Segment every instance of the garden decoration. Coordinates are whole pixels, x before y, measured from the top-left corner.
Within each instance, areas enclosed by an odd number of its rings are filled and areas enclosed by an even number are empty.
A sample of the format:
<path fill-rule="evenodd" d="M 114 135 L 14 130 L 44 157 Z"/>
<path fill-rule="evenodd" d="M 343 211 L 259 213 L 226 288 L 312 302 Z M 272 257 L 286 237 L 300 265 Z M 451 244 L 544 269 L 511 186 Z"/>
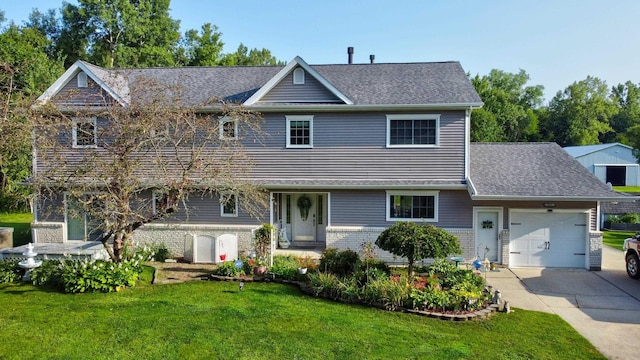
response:
<path fill-rule="evenodd" d="M 22 254 L 28 258 L 19 262 L 18 265 L 22 268 L 26 270 L 26 271 L 22 278 L 23 281 L 29 281 L 30 279 L 31 271 L 36 268 L 42 265 L 42 260 L 34 260 L 37 253 L 33 252 L 33 243 L 30 242 L 27 246 L 27 251 Z"/>
<path fill-rule="evenodd" d="M 305 194 L 298 199 L 297 203 L 298 209 L 299 207 L 301 217 L 303 221 L 306 221 L 308 217 L 309 210 L 312 206 L 312 202 L 310 198 Z"/>

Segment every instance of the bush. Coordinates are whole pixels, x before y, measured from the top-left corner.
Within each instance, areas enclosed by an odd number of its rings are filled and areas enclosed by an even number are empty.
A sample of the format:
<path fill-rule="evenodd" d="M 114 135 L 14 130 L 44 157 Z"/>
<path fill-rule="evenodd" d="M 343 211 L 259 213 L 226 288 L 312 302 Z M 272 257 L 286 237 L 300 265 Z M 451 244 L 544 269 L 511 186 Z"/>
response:
<path fill-rule="evenodd" d="M 21 278 L 25 271 L 17 265 L 20 260 L 14 259 L 9 259 L 7 260 L 0 260 L 0 283 L 7 283 L 18 282 Z"/>
<path fill-rule="evenodd" d="M 371 304 L 379 304 L 390 310 L 395 310 L 404 306 L 409 294 L 409 288 L 407 284 L 406 278 L 396 278 L 382 277 L 369 282 L 369 283 L 363 290 L 363 300 Z"/>
<path fill-rule="evenodd" d="M 44 260 L 41 266 L 32 270 L 31 275 L 31 280 L 34 285 L 39 286 L 51 286 L 56 288 L 64 292 L 63 273 L 63 265 L 61 264 L 61 260 Z"/>
<path fill-rule="evenodd" d="M 100 260 L 96 261 L 81 261 L 64 259 L 60 261 L 62 276 L 62 282 L 65 292 L 70 293 L 99 292 L 107 292 L 118 291 L 125 287 L 133 287 L 141 274 L 142 268 L 138 259 L 132 260 L 124 260 L 119 263 L 114 263 Z"/>
<path fill-rule="evenodd" d="M 154 259 L 158 262 L 165 262 L 165 260 L 170 259 L 173 257 L 169 249 L 168 249 L 164 243 L 158 245 L 155 251 Z"/>
<path fill-rule="evenodd" d="M 640 218 L 639 214 L 633 213 L 627 213 L 620 217 L 620 221 L 621 223 L 632 224 L 639 224 L 640 222 Z"/>
<path fill-rule="evenodd" d="M 234 277 L 238 277 L 242 275 L 246 275 L 244 268 L 245 267 L 237 268 L 234 261 L 225 261 L 214 270 L 214 274 L 222 276 Z"/>
<path fill-rule="evenodd" d="M 296 257 L 292 256 L 285 256 L 279 255 L 274 257 L 273 261 L 273 265 L 270 269 L 270 272 L 281 278 L 288 280 L 294 280 L 298 278 L 298 269 L 299 263 Z"/>
<path fill-rule="evenodd" d="M 320 270 L 326 272 L 334 274 L 337 276 L 344 276 L 353 274 L 359 261 L 359 255 L 355 252 L 351 250 L 338 251 L 336 248 L 327 248 L 322 252 L 322 256 L 320 262 Z"/>

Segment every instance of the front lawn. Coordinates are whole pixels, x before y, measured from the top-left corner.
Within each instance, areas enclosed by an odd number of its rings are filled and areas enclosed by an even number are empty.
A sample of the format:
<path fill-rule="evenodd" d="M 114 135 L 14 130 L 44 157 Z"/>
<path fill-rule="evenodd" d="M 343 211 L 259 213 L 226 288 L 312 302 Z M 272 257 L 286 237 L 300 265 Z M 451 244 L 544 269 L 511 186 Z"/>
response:
<path fill-rule="evenodd" d="M 635 235 L 636 232 L 614 231 L 603 231 L 603 244 L 613 247 L 619 250 L 623 250 L 623 244 L 625 239 Z"/>
<path fill-rule="evenodd" d="M 189 359 L 237 358 L 248 359 L 388 359 L 395 358 L 444 359 L 519 359 L 542 358 L 565 359 L 605 359 L 593 346 L 557 315 L 516 309 L 512 314 L 496 314 L 490 320 L 473 322 L 449 322 L 412 315 L 338 303 L 303 295 L 296 288 L 277 284 L 247 283 L 243 292 L 238 292 L 238 283 L 196 281 L 179 284 L 142 286 L 116 293 L 95 293 L 68 295 L 43 290 L 27 285 L 0 284 L 0 339 L 0 354 L 9 359 L 61 358 L 68 359 Z"/>
<path fill-rule="evenodd" d="M 0 227 L 10 227 L 14 228 L 13 237 L 13 245 L 14 247 L 27 244 L 27 243 L 31 242 L 31 234 L 30 225 L 33 220 L 33 214 L 29 213 L 0 213 Z"/>

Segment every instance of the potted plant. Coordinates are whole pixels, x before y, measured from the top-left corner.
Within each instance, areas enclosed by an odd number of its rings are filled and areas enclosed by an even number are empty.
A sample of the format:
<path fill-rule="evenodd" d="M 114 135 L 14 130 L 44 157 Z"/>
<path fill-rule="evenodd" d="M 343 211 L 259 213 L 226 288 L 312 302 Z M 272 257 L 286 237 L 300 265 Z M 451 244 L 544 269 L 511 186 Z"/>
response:
<path fill-rule="evenodd" d="M 298 272 L 303 275 L 307 273 L 308 269 L 313 268 L 314 268 L 316 264 L 315 263 L 311 258 L 310 256 L 305 256 L 307 257 L 298 257 L 297 260 L 299 265 Z"/>
<path fill-rule="evenodd" d="M 254 274 L 258 275 L 262 275 L 266 272 L 266 268 L 267 256 L 271 248 L 272 234 L 274 230 L 274 226 L 268 223 L 263 223 L 261 227 L 256 230 L 254 234 L 254 246 L 256 253 L 256 259 L 257 265 L 254 269 Z"/>

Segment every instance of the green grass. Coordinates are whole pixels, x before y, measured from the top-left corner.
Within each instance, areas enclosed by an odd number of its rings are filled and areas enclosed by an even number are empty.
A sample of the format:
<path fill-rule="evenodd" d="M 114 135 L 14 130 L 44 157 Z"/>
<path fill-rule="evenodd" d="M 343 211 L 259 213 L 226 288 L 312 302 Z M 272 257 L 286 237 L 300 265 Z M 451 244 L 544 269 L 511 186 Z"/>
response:
<path fill-rule="evenodd" d="M 30 224 L 33 220 L 33 215 L 30 213 L 0 213 L 0 227 L 14 227 L 13 238 L 13 245 L 14 247 L 27 244 L 27 243 L 31 242 L 31 233 Z"/>
<path fill-rule="evenodd" d="M 621 192 L 636 192 L 640 193 L 640 186 L 612 186 L 613 190 Z"/>
<path fill-rule="evenodd" d="M 303 295 L 295 288 L 277 284 L 247 283 L 243 292 L 238 292 L 238 283 L 197 281 L 179 284 L 142 286 L 116 293 L 68 295 L 46 291 L 27 285 L 0 285 L 0 339 L 0 354 L 8 359 L 56 358 L 61 359 L 374 359 L 605 359 L 595 348 L 557 315 L 518 309 L 510 314 L 497 314 L 488 321 L 466 322 L 447 322 L 418 316 L 332 302 Z"/>
<path fill-rule="evenodd" d="M 613 247 L 619 250 L 623 250 L 623 244 L 625 239 L 632 236 L 637 232 L 614 231 L 603 231 L 603 244 Z"/>

